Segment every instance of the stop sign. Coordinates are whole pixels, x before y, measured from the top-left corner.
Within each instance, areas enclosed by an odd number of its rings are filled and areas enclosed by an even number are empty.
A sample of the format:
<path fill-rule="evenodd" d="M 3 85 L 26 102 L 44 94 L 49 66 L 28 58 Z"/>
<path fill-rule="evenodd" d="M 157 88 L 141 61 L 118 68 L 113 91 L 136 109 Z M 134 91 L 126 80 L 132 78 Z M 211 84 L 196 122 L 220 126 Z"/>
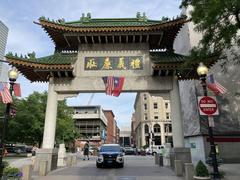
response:
<path fill-rule="evenodd" d="M 198 97 L 198 103 L 200 114 L 201 115 L 208 115 L 208 116 L 212 115 L 216 115 L 220 114 L 218 112 L 218 106 L 216 100 L 216 98 L 212 96 L 200 96 L 202 97 Z"/>

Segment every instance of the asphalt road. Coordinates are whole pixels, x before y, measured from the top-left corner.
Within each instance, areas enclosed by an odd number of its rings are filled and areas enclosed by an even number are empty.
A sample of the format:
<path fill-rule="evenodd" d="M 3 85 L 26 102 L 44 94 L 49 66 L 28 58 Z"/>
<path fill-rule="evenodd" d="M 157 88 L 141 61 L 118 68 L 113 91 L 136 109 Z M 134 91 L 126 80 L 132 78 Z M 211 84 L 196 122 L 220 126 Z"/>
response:
<path fill-rule="evenodd" d="M 160 167 L 154 164 L 154 158 L 151 156 L 125 156 L 125 164 L 124 168 L 99 168 L 101 169 L 96 168 L 95 157 L 91 157 L 89 161 L 83 161 L 82 158 L 78 158 L 77 166 L 68 168 L 64 168 L 58 169 L 50 173 L 45 177 L 34 177 L 34 179 L 45 180 L 55 180 L 53 179 L 60 180 L 182 180 L 182 178 L 176 177 L 173 171 L 169 168 L 164 167 Z"/>

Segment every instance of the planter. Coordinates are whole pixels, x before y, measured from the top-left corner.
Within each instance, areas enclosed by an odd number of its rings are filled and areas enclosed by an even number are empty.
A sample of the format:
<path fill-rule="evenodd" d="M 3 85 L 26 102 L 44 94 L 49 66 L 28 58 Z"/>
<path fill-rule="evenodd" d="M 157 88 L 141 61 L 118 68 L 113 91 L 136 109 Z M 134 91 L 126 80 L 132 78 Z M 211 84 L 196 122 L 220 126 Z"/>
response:
<path fill-rule="evenodd" d="M 194 180 L 210 180 L 211 179 L 209 175 L 209 177 L 203 177 L 197 176 L 193 176 Z"/>

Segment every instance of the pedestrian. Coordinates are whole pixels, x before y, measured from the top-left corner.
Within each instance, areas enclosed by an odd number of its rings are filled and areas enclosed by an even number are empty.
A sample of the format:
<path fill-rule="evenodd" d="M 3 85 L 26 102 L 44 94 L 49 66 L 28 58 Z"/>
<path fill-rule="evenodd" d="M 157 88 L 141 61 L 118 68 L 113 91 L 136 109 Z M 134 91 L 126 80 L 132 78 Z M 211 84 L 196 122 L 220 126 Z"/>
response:
<path fill-rule="evenodd" d="M 87 141 L 84 146 L 84 157 L 83 159 L 84 161 L 86 157 L 89 161 L 89 141 Z"/>
<path fill-rule="evenodd" d="M 3 157 L 6 157 L 8 154 L 8 152 L 6 148 L 4 146 L 4 150 Z"/>

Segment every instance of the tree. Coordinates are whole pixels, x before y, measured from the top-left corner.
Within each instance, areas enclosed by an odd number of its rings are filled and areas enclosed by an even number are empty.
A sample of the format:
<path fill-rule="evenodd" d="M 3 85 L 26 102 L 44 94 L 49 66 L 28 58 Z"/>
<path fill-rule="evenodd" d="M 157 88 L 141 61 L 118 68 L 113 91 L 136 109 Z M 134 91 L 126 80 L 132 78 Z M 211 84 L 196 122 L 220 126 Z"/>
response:
<path fill-rule="evenodd" d="M 14 103 L 17 108 L 17 112 L 16 117 L 9 120 L 7 139 L 10 142 L 17 142 L 31 144 L 36 144 L 36 143 L 40 145 L 42 141 L 44 124 L 45 114 L 46 105 L 47 99 L 47 93 L 42 93 L 34 92 L 34 93 L 30 95 L 25 99 L 19 99 L 18 101 L 14 101 Z"/>
<path fill-rule="evenodd" d="M 17 108 L 17 114 L 15 118 L 10 118 L 9 121 L 7 137 L 8 142 L 15 142 L 31 144 L 37 144 L 41 145 L 43 136 L 44 124 L 46 107 L 47 99 L 47 92 L 41 93 L 35 92 L 25 99 L 14 99 L 14 103 Z M 66 105 L 66 101 L 62 101 L 58 103 L 57 125 L 56 126 L 56 142 L 60 142 L 62 140 L 69 142 L 73 141 L 76 136 L 74 123 L 72 117 L 72 112 L 70 108 Z"/>
<path fill-rule="evenodd" d="M 72 119 L 73 110 L 66 105 L 66 101 L 65 100 L 58 103 L 58 110 L 56 134 L 56 138 L 57 143 L 61 143 L 66 142 L 68 143 L 71 142 L 78 136 L 77 131 L 75 127 L 73 117 Z"/>
<path fill-rule="evenodd" d="M 193 61 L 187 63 L 193 64 L 198 63 L 203 60 L 207 64 L 212 63 L 208 61 L 213 57 L 224 60 L 223 66 L 229 59 L 237 60 L 237 58 L 239 63 L 239 53 L 237 53 L 238 49 L 240 46 L 240 37 L 238 33 L 240 29 L 240 0 L 225 0 L 227 1 L 219 0 L 183 0 L 181 7 L 186 7 L 190 5 L 193 7 L 193 11 L 191 13 L 192 22 L 196 25 L 195 29 L 203 34 L 203 38 L 200 42 L 200 46 L 193 49 L 189 60 Z M 227 56 L 230 51 L 231 57 Z"/>

